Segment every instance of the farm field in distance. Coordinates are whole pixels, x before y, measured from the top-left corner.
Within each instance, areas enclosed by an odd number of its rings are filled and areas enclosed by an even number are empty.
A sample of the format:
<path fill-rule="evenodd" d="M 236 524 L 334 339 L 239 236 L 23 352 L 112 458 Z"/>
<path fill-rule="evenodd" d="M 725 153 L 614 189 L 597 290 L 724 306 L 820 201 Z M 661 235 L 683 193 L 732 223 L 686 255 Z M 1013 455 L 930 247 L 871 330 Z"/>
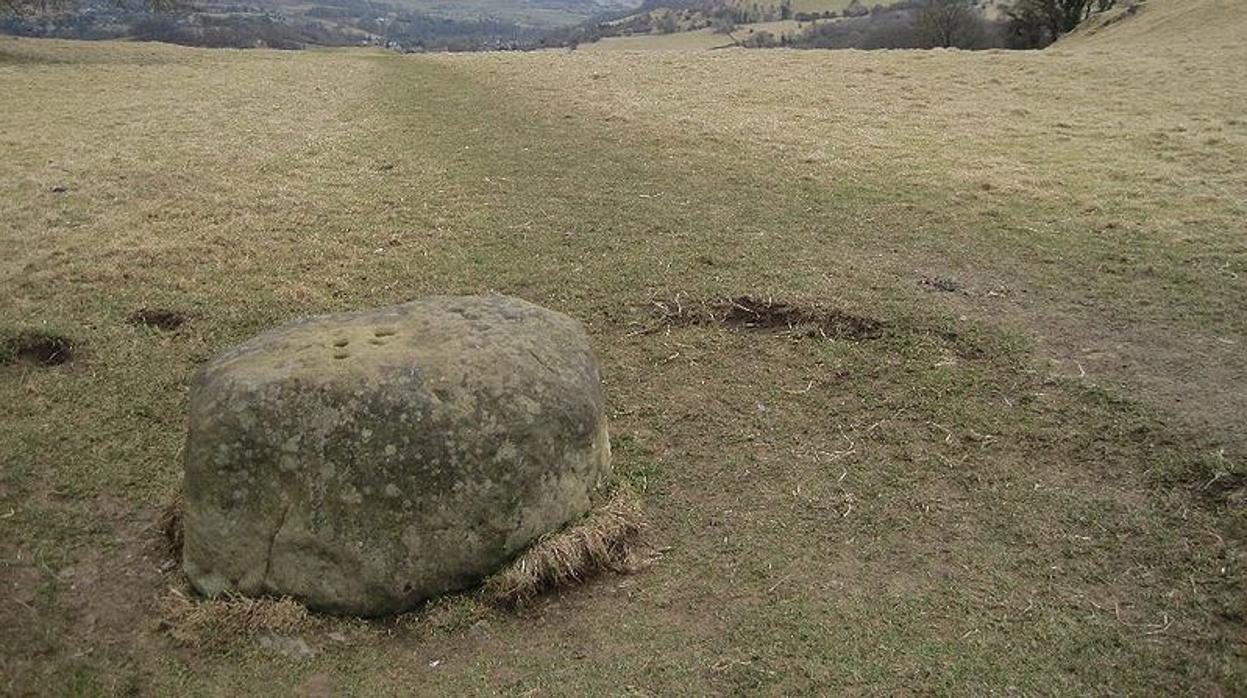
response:
<path fill-rule="evenodd" d="M 733 45 L 733 40 L 726 35 L 714 33 L 710 28 L 691 31 L 684 31 L 666 34 L 644 34 L 629 36 L 609 37 L 585 44 L 576 50 L 597 53 L 648 51 L 699 51 L 723 48 Z"/>
<path fill-rule="evenodd" d="M 460 19 L 500 19 L 530 26 L 561 26 L 586 21 L 598 13 L 623 9 L 638 4 L 627 0 L 551 0 L 547 2 L 518 2 L 514 0 L 398 0 L 395 4 L 401 7 L 438 16 Z"/>
<path fill-rule="evenodd" d="M 793 13 L 808 13 L 841 12 L 850 6 L 852 0 L 793 0 L 790 4 Z M 730 5 L 745 10 L 751 10 L 756 9 L 765 12 L 778 13 L 782 4 L 782 0 L 731 0 Z M 881 2 L 877 4 L 885 5 L 890 4 L 889 2 Z"/>
<path fill-rule="evenodd" d="M 1139 13 L 1036 52 L 719 50 L 398 55 L 377 50 L 219 51 L 119 42 L 0 39 L 0 479 L 0 689 L 5 694 L 238 694 L 263 689 L 278 695 L 965 693 L 1238 693 L 1247 682 L 1247 427 L 1247 46 L 1247 6 L 1226 0 L 1150 0 Z M 639 573 L 601 577 L 512 611 L 488 607 L 467 593 L 386 622 L 296 617 L 280 634 L 168 618 L 183 585 L 157 521 L 179 488 L 188 381 L 197 364 L 264 329 L 301 316 L 397 303 L 420 295 L 491 292 L 515 295 L 584 320 L 602 365 L 616 471 L 642 495 L 655 560 Z M 698 311 L 730 302 L 768 309 L 777 323 L 691 322 Z M 20 341 L 38 333 L 66 338 L 72 355 L 54 367 L 24 353 Z M 134 321 L 141 309 L 173 309 L 182 322 L 169 330 Z"/>

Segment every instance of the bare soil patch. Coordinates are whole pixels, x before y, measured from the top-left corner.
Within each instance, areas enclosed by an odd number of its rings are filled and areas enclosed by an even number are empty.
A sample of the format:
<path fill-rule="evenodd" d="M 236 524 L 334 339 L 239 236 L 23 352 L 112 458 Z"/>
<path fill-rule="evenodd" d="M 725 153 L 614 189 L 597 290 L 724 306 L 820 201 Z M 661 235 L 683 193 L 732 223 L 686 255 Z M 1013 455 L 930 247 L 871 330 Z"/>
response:
<path fill-rule="evenodd" d="M 127 323 L 138 326 L 146 326 L 168 331 L 174 330 L 182 326 L 186 320 L 185 315 L 179 311 L 158 308 L 154 309 L 144 308 L 136 311 L 127 318 Z"/>
<path fill-rule="evenodd" d="M 956 280 L 938 276 L 932 277 L 929 276 L 922 279 L 918 284 L 923 288 L 930 291 L 936 291 L 954 293 L 963 290 L 962 284 Z"/>
<path fill-rule="evenodd" d="M 1200 487 L 1199 492 L 1204 498 L 1218 505 L 1223 505 L 1233 508 L 1242 508 L 1247 507 L 1247 474 L 1224 471 L 1218 473 Z"/>
<path fill-rule="evenodd" d="M 30 365 L 40 367 L 51 367 L 61 365 L 72 361 L 74 357 L 74 343 L 69 338 L 54 334 L 39 332 L 23 332 L 0 340 L 0 364 L 9 365 Z"/>
<path fill-rule="evenodd" d="M 670 327 L 718 325 L 733 329 L 751 331 L 782 332 L 798 337 L 862 340 L 876 339 L 883 336 L 886 325 L 884 321 L 835 309 L 802 304 L 769 298 L 763 299 L 742 295 L 719 300 L 698 302 L 677 299 L 666 302 L 655 301 L 653 305 L 659 322 L 657 327 L 647 327 L 647 331 Z"/>

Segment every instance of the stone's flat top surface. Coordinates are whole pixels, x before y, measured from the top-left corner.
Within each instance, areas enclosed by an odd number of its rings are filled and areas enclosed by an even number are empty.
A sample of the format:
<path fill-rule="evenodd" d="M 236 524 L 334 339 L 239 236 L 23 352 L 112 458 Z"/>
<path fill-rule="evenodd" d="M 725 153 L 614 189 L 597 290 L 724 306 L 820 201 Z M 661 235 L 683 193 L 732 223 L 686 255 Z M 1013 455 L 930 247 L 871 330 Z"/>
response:
<path fill-rule="evenodd" d="M 503 296 L 429 297 L 393 307 L 312 317 L 266 332 L 213 359 L 203 370 L 210 372 L 227 369 L 234 381 L 252 379 L 260 382 L 328 370 L 335 374 L 351 376 L 373 372 L 394 364 L 419 365 L 430 359 L 442 359 L 452 350 L 469 352 L 461 359 L 476 362 L 485 356 L 535 350 L 546 343 L 545 333 L 584 335 L 579 321 L 526 302 Z"/>
<path fill-rule="evenodd" d="M 323 610 L 373 615 L 409 608 L 425 598 L 478 582 L 536 538 L 588 510 L 590 493 L 609 475 L 609 448 L 597 367 L 581 324 L 571 318 L 513 298 L 488 296 L 428 298 L 389 308 L 309 318 L 263 334 L 216 357 L 199 371 L 193 384 L 186 466 L 187 497 L 185 567 L 193 583 L 205 593 L 289 594 Z"/>

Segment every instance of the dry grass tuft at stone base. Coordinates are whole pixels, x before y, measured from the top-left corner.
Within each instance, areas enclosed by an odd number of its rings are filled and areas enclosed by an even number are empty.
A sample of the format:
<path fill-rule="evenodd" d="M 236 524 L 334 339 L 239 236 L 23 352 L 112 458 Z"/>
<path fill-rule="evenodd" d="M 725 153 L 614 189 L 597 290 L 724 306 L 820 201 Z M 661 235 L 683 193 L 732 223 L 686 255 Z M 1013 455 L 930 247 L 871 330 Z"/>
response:
<path fill-rule="evenodd" d="M 644 524 L 639 500 L 629 487 L 617 486 L 606 501 L 577 523 L 565 529 L 543 536 L 504 570 L 488 580 L 483 589 L 484 598 L 495 605 L 514 606 L 530 600 L 540 593 L 554 588 L 577 584 L 606 571 L 625 573 L 635 571 L 644 565 L 638 553 Z"/>
<path fill-rule="evenodd" d="M 180 561 L 183 542 L 183 523 L 182 518 L 184 503 L 184 497 L 180 489 L 175 495 L 162 509 L 157 521 L 157 525 L 165 545 L 164 549 L 170 558 Z"/>
<path fill-rule="evenodd" d="M 316 622 L 304 606 L 289 598 L 250 598 L 238 596 L 224 596 L 212 599 L 196 599 L 187 591 L 172 587 L 160 602 L 160 626 L 175 642 L 186 647 L 203 648 L 226 646 L 242 637 L 253 637 L 264 633 L 287 634 L 303 629 Z"/>
<path fill-rule="evenodd" d="M 645 567 L 648 561 L 641 555 L 644 521 L 639 497 L 629 486 L 617 484 L 605 499 L 583 518 L 565 528 L 542 537 L 503 570 L 489 579 L 481 588 L 480 600 L 502 608 L 519 606 L 552 589 L 579 584 L 604 572 L 633 573 Z M 251 598 L 234 595 L 202 600 L 189 590 L 172 588 L 161 601 L 161 625 L 175 641 L 187 646 L 204 647 L 262 633 L 290 632 L 312 617 L 303 605 L 292 599 Z M 172 559 L 180 560 L 183 537 L 182 516 L 184 500 L 180 492 L 163 508 L 157 523 Z"/>

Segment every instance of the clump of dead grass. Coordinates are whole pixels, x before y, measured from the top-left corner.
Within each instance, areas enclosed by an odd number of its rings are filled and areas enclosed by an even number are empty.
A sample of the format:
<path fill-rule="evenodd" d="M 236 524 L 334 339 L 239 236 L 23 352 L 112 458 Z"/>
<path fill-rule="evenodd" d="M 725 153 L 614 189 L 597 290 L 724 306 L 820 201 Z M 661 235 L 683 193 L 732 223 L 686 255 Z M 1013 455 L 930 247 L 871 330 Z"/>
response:
<path fill-rule="evenodd" d="M 480 606 L 478 602 L 501 607 L 516 607 L 551 589 L 578 584 L 604 572 L 629 573 L 641 570 L 649 561 L 642 555 L 644 522 L 639 498 L 629 486 L 619 483 L 585 517 L 559 531 L 541 537 L 507 567 L 486 581 L 479 594 L 453 595 L 435 600 L 420 614 L 407 614 L 427 626 L 459 625 L 479 619 L 487 606 Z M 187 588 L 171 588 L 160 603 L 161 628 L 180 645 L 202 648 L 222 647 L 232 641 L 264 634 L 287 635 L 317 621 L 302 604 L 290 598 L 254 598 L 229 594 L 207 599 L 198 598 Z M 169 555 L 175 559 L 182 553 L 184 500 L 180 491 L 163 509 L 158 521 Z"/>
<path fill-rule="evenodd" d="M 182 516 L 184 505 L 183 493 L 179 490 L 161 511 L 157 521 L 158 529 L 162 535 L 163 549 L 167 556 L 173 559 L 180 559 L 183 543 L 183 521 Z"/>
<path fill-rule="evenodd" d="M 641 539 L 644 523 L 639 499 L 631 489 L 621 484 L 616 486 L 607 498 L 582 519 L 568 527 L 540 538 L 506 568 L 488 580 L 482 590 L 483 597 L 492 604 L 508 607 L 524 604 L 542 592 L 555 588 L 577 584 L 604 572 L 630 573 L 639 570 L 645 563 L 640 554 Z"/>
<path fill-rule="evenodd" d="M 261 634 L 286 635 L 305 630 L 316 622 L 303 605 L 290 598 L 252 598 L 235 595 L 225 595 L 210 599 L 196 599 L 186 590 L 172 588 L 160 601 L 161 628 L 177 643 L 187 647 L 206 648 L 218 648 L 242 638 L 251 638 Z"/>
<path fill-rule="evenodd" d="M 288 597 L 274 598 L 253 598 L 232 594 L 207 599 L 199 598 L 185 584 L 181 587 L 171 587 L 159 603 L 160 627 L 179 645 L 198 648 L 222 648 L 240 639 L 251 638 L 261 634 L 284 635 L 305 629 L 316 622 L 303 605 Z M 163 549 L 172 561 L 180 559 L 183 541 L 184 495 L 179 491 L 161 511 L 156 523 L 162 535 Z"/>
<path fill-rule="evenodd" d="M 801 304 L 770 298 L 758 298 L 747 295 L 733 297 L 700 301 L 678 297 L 669 301 L 652 301 L 652 314 L 658 322 L 643 327 L 634 334 L 644 334 L 671 327 L 718 325 L 732 329 L 781 332 L 797 337 L 856 340 L 876 339 L 883 336 L 886 325 L 884 321 L 843 311 L 835 308 Z"/>

